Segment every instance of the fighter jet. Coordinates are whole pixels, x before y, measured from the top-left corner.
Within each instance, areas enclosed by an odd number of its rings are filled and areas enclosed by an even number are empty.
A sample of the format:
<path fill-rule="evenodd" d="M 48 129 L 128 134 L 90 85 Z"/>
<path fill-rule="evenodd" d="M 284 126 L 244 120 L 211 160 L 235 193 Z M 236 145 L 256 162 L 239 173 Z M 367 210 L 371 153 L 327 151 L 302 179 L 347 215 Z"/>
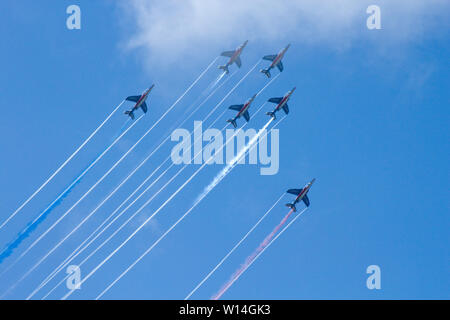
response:
<path fill-rule="evenodd" d="M 150 92 L 153 89 L 154 85 L 153 83 L 152 86 L 148 89 L 141 95 L 135 96 L 130 96 L 125 99 L 129 101 L 135 102 L 135 105 L 131 110 L 125 111 L 125 114 L 128 115 L 134 120 L 134 111 L 135 111 L 140 108 L 142 109 L 144 113 L 146 113 L 148 108 L 147 107 L 146 102 L 145 102 Z"/>
<path fill-rule="evenodd" d="M 250 116 L 248 110 L 251 104 L 255 98 L 256 94 L 248 100 L 245 104 L 235 105 L 230 106 L 229 109 L 238 111 L 237 115 L 232 119 L 227 120 L 227 122 L 231 123 L 234 127 L 235 128 L 237 127 L 236 120 L 242 116 L 246 119 L 247 123 L 250 119 Z"/>
<path fill-rule="evenodd" d="M 241 66 L 241 61 L 240 56 L 243 50 L 249 41 L 247 39 L 244 43 L 235 50 L 231 51 L 226 51 L 221 53 L 221 56 L 229 57 L 230 58 L 228 62 L 224 65 L 223 66 L 219 66 L 219 68 L 225 71 L 225 73 L 229 73 L 228 67 L 234 63 L 240 68 Z"/>
<path fill-rule="evenodd" d="M 316 179 L 314 177 L 305 187 L 301 189 L 290 189 L 286 192 L 297 196 L 293 202 L 294 203 L 289 203 L 285 205 L 290 208 L 295 212 L 296 212 L 296 208 L 295 206 L 298 202 L 303 201 L 308 208 L 310 204 L 309 198 L 307 196 L 307 192 L 308 194 L 310 188 Z"/>
<path fill-rule="evenodd" d="M 277 105 L 273 111 L 271 112 L 267 112 L 266 114 L 276 119 L 276 117 L 275 113 L 281 110 L 282 108 L 287 115 L 289 113 L 289 109 L 287 103 L 291 96 L 294 91 L 295 91 L 296 87 L 293 88 L 293 89 L 286 93 L 283 97 L 271 98 L 267 101 L 272 103 L 276 103 Z"/>
<path fill-rule="evenodd" d="M 285 48 L 281 50 L 278 54 L 274 55 L 267 55 L 262 58 L 266 60 L 272 61 L 271 65 L 266 69 L 261 69 L 260 72 L 264 73 L 269 78 L 271 77 L 270 70 L 275 67 L 276 67 L 282 72 L 284 68 L 281 60 L 284 56 L 284 55 L 290 46 L 290 44 L 288 44 Z"/>

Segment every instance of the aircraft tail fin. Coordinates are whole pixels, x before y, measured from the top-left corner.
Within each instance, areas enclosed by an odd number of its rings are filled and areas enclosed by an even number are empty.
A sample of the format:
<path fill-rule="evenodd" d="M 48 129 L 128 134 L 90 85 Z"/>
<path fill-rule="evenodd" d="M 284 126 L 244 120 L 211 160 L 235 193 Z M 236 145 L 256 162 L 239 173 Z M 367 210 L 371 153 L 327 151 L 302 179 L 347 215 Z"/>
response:
<path fill-rule="evenodd" d="M 260 72 L 265 74 L 269 79 L 271 76 L 269 69 L 261 69 Z"/>
<path fill-rule="evenodd" d="M 234 127 L 235 128 L 237 128 L 237 124 L 235 119 L 228 119 L 227 122 L 231 123 Z"/>
<path fill-rule="evenodd" d="M 128 110 L 130 111 L 125 111 L 125 113 L 123 114 L 129 115 L 132 120 L 134 120 L 135 116 L 134 118 L 134 114 L 132 110 Z"/>
<path fill-rule="evenodd" d="M 276 117 L 275 112 L 266 112 L 266 114 L 270 116 L 275 120 L 276 120 Z"/>
<path fill-rule="evenodd" d="M 287 203 L 286 206 L 290 208 L 295 212 L 297 211 L 295 205 L 291 203 Z"/>
<path fill-rule="evenodd" d="M 220 66 L 217 68 L 222 69 L 227 75 L 229 73 L 228 66 L 226 65 L 222 65 L 224 66 Z"/>

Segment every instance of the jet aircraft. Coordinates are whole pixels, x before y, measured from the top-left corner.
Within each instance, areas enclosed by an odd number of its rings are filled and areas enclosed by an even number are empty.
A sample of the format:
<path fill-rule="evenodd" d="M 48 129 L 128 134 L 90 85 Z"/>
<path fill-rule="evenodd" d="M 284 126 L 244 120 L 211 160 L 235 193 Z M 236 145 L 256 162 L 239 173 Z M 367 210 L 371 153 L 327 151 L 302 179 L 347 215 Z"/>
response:
<path fill-rule="evenodd" d="M 278 54 L 274 55 L 267 55 L 262 58 L 266 60 L 272 61 L 271 65 L 266 69 L 261 69 L 260 72 L 264 73 L 269 78 L 271 77 L 270 70 L 276 67 L 282 72 L 284 68 L 281 60 L 284 56 L 286 52 L 289 49 L 290 45 L 289 43 L 286 47 L 281 50 Z"/>
<path fill-rule="evenodd" d="M 288 92 L 282 97 L 270 98 L 267 102 L 275 103 L 277 104 L 275 108 L 272 112 L 267 112 L 266 114 L 276 119 L 276 117 L 275 113 L 281 110 L 282 108 L 287 115 L 289 112 L 289 108 L 287 104 L 290 98 L 294 91 L 295 91 L 296 87 L 293 88 L 293 89 Z"/>
<path fill-rule="evenodd" d="M 230 58 L 228 62 L 224 65 L 223 66 L 219 66 L 219 68 L 225 71 L 225 73 L 229 73 L 228 67 L 234 63 L 240 68 L 242 64 L 241 61 L 240 56 L 243 50 L 249 41 L 247 40 L 235 50 L 231 51 L 226 51 L 221 53 L 221 56 L 229 57 Z"/>
<path fill-rule="evenodd" d="M 125 99 L 125 100 L 135 102 L 135 103 L 134 107 L 130 110 L 125 111 L 125 114 L 128 115 L 134 120 L 134 111 L 138 110 L 140 108 L 142 109 L 144 113 L 146 113 L 148 109 L 145 101 L 150 93 L 154 86 L 154 84 L 152 84 L 152 86 L 148 89 L 141 95 L 135 96 L 130 96 Z"/>
<path fill-rule="evenodd" d="M 229 109 L 233 110 L 238 111 L 237 115 L 232 119 L 227 120 L 227 122 L 231 123 L 234 127 L 235 128 L 237 127 L 236 120 L 242 116 L 244 117 L 247 122 L 250 120 L 250 116 L 248 110 L 251 104 L 256 97 L 256 94 L 248 100 L 245 104 L 235 105 L 230 106 Z"/>
<path fill-rule="evenodd" d="M 289 203 L 285 205 L 290 208 L 295 212 L 296 212 L 296 208 L 295 204 L 296 204 L 301 201 L 303 201 L 308 208 L 310 204 L 310 202 L 307 194 L 315 180 L 315 178 L 313 178 L 304 188 L 300 189 L 290 189 L 286 192 L 297 196 L 293 202 L 294 203 Z"/>

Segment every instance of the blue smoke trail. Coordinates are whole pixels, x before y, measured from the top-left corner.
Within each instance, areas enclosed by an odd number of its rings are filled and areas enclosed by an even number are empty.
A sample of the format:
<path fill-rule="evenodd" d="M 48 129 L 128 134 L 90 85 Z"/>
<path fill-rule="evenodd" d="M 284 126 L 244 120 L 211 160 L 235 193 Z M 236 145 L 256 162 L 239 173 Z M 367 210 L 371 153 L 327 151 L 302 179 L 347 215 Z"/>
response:
<path fill-rule="evenodd" d="M 96 159 L 91 162 L 81 174 L 75 179 L 73 181 L 50 205 L 35 218 L 32 222 L 28 223 L 26 227 L 22 231 L 18 233 L 15 239 L 8 244 L 0 254 L 0 264 L 8 257 L 12 254 L 15 248 L 16 248 L 39 226 L 55 208 L 59 206 L 62 202 L 70 193 L 77 184 L 79 184 L 83 177 L 87 174 L 89 166 L 98 159 L 97 155 Z"/>
<path fill-rule="evenodd" d="M 0 253 L 0 264 L 13 253 L 14 249 L 16 249 L 47 217 L 55 208 L 59 206 L 62 202 L 70 193 L 81 181 L 83 177 L 87 174 L 94 163 L 102 156 L 103 152 L 98 154 L 96 158 L 92 161 L 89 164 L 72 182 L 64 191 L 60 193 L 58 197 L 44 210 L 31 222 L 27 224 L 25 228 L 20 232 L 19 232 L 14 240 L 8 244 L 6 246 Z M 110 146 L 113 140 L 117 139 L 118 136 L 123 133 L 124 129 L 129 122 L 128 119 L 122 126 L 119 130 L 117 134 L 113 136 L 113 138 L 111 142 L 105 150 Z"/>

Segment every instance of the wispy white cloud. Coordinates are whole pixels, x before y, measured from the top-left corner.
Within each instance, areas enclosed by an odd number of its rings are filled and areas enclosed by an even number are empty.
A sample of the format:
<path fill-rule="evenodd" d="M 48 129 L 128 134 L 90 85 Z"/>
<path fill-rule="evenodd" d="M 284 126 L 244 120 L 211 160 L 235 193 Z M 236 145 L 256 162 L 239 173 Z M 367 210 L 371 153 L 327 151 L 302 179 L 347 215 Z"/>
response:
<path fill-rule="evenodd" d="M 350 47 L 355 40 L 362 36 L 367 35 L 366 20 L 368 16 L 365 9 L 372 4 L 380 5 L 382 12 L 382 28 L 387 41 L 393 43 L 407 43 L 423 36 L 428 29 L 436 27 L 436 16 L 444 17 L 450 6 L 446 0 L 274 0 L 168 0 L 162 1 L 128 0 L 121 3 L 123 10 L 126 14 L 128 23 L 134 23 L 129 31 L 133 34 L 128 39 L 128 48 L 142 48 L 152 57 L 159 58 L 164 57 L 164 62 L 171 63 L 182 57 L 191 58 L 205 52 L 210 56 L 210 50 L 231 49 L 247 38 L 253 41 L 280 41 L 287 42 L 294 41 L 309 45 L 327 45 L 335 49 L 341 50 Z"/>

